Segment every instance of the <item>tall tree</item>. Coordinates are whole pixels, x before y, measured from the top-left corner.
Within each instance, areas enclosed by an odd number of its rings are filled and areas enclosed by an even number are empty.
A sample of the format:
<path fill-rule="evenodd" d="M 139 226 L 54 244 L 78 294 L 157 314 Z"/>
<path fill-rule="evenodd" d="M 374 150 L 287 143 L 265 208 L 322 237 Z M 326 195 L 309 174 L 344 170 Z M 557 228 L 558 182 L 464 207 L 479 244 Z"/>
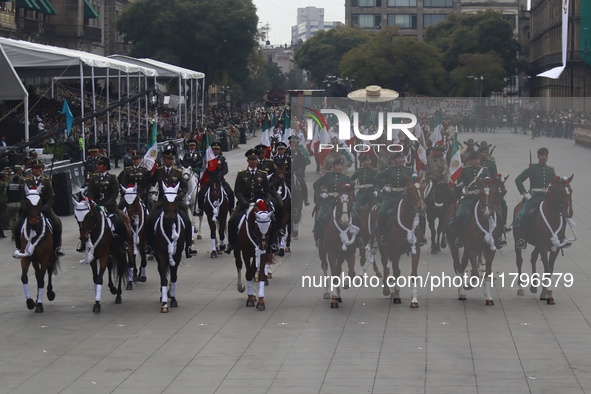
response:
<path fill-rule="evenodd" d="M 321 86 L 323 81 L 330 75 L 339 76 L 339 63 L 343 55 L 352 49 L 360 45 L 368 42 L 371 37 L 369 33 L 359 28 L 354 28 L 341 25 L 328 30 L 318 32 L 313 37 L 302 44 L 296 52 L 295 57 L 298 66 L 306 70 L 309 74 L 309 79 L 319 87 Z"/>
<path fill-rule="evenodd" d="M 240 81 L 249 76 L 248 61 L 256 45 L 256 38 L 258 18 L 252 0 L 137 0 L 124 9 L 117 22 L 117 28 L 127 42 L 132 43 L 131 56 L 138 57 L 147 57 L 206 73 L 207 82 L 220 82 L 225 79 Z"/>

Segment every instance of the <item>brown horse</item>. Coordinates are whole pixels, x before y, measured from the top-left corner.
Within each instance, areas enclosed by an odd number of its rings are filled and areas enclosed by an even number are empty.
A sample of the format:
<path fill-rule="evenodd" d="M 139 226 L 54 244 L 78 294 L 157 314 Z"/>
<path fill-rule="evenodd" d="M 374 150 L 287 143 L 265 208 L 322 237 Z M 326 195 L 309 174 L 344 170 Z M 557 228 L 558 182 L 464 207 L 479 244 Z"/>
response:
<path fill-rule="evenodd" d="M 132 236 L 132 246 L 129 251 L 128 256 L 128 280 L 126 290 L 133 290 L 133 281 L 146 282 L 147 278 L 146 238 L 144 225 L 146 221 L 146 209 L 144 205 L 141 201 L 137 193 L 137 185 L 132 187 L 125 188 L 121 186 L 125 203 L 123 211 L 129 217 Z M 138 271 L 136 258 L 139 253 L 141 260 L 139 272 Z"/>
<path fill-rule="evenodd" d="M 385 236 L 387 241 L 385 245 L 379 245 L 384 274 L 383 281 L 383 296 L 390 295 L 394 304 L 401 304 L 400 291 L 398 280 L 401 272 L 399 266 L 400 258 L 403 253 L 411 253 L 411 277 L 417 278 L 418 267 L 420 256 L 420 239 L 422 235 L 419 224 L 419 215 L 425 211 L 425 204 L 423 195 L 424 191 L 423 187 L 418 180 L 409 177 L 402 198 L 395 211 L 388 219 L 388 232 Z M 410 282 L 412 293 L 410 308 L 418 308 L 417 289 L 416 280 Z M 388 261 L 392 261 L 392 277 L 389 270 Z"/>
<path fill-rule="evenodd" d="M 73 199 L 75 207 L 75 216 L 79 226 L 80 238 L 85 245 L 85 259 L 80 262 L 90 264 L 92 269 L 95 292 L 95 303 L 92 311 L 99 314 L 101 310 L 101 297 L 104 271 L 108 269 L 108 284 L 111 294 L 116 295 L 115 304 L 121 304 L 122 282 L 126 280 L 127 260 L 126 262 L 127 253 L 121 250 L 121 243 L 118 238 L 114 237 L 109 227 L 106 214 L 103 209 L 98 207 L 95 202 L 86 198 L 79 202 Z M 128 232 L 128 239 L 130 239 L 129 228 L 129 220 L 126 215 L 122 215 Z M 114 267 L 116 272 L 115 278 L 118 282 L 118 287 L 114 286 L 112 271 Z"/>
<path fill-rule="evenodd" d="M 278 255 L 281 257 L 285 255 L 285 252 L 290 252 L 291 238 L 292 229 L 291 222 L 292 217 L 291 213 L 292 209 L 292 199 L 291 188 L 286 178 L 286 167 L 285 163 L 278 163 L 275 175 L 278 179 L 278 184 L 277 191 L 280 197 L 282 198 L 283 210 L 282 226 L 285 234 L 279 237 L 278 243 L 279 250 Z"/>
<path fill-rule="evenodd" d="M 227 217 L 229 212 L 229 199 L 223 187 L 222 182 L 218 179 L 212 180 L 212 182 L 204 197 L 204 211 L 207 217 L 210 229 L 211 249 L 210 257 L 216 259 L 218 252 L 222 252 L 225 248 L 225 234 L 227 221 Z M 216 229 L 219 235 L 219 243 L 216 238 Z"/>
<path fill-rule="evenodd" d="M 379 210 L 379 205 L 376 205 L 374 198 L 369 203 L 361 207 L 358 213 L 359 215 L 359 236 L 358 248 L 360 256 L 360 264 L 364 275 L 366 272 L 366 262 L 369 262 L 372 266 L 375 273 L 378 278 L 382 278 L 383 276 L 379 269 L 375 259 L 377 251 L 376 243 L 379 239 L 377 232 L 377 214 Z"/>
<path fill-rule="evenodd" d="M 26 299 L 27 308 L 31 310 L 35 308 L 35 313 L 43 313 L 43 298 L 45 274 L 47 273 L 48 280 L 47 287 L 47 299 L 52 302 L 55 298 L 55 294 L 52 283 L 52 275 L 57 273 L 59 266 L 59 261 L 54 252 L 52 232 L 47 219 L 42 212 L 42 206 L 39 204 L 40 200 L 40 196 L 43 186 L 36 189 L 30 189 L 25 185 L 26 200 L 23 208 L 26 218 L 20 231 L 21 237 L 21 243 L 24 247 L 24 253 L 15 252 L 13 257 L 20 258 L 21 262 L 22 274 L 21 279 Z M 31 262 L 33 265 L 37 282 L 37 298 L 36 302 L 32 300 L 29 288 L 28 279 L 28 272 Z"/>
<path fill-rule="evenodd" d="M 425 193 L 426 215 L 429 226 L 431 237 L 431 254 L 435 254 L 443 249 L 447 246 L 445 231 L 448 222 L 444 218 L 445 213 L 454 202 L 455 198 L 452 190 L 449 186 L 447 182 L 443 182 L 434 183 L 431 181 L 427 184 Z"/>
<path fill-rule="evenodd" d="M 262 200 L 258 200 L 256 203 L 251 205 L 239 221 L 238 228 L 238 242 L 234 249 L 234 255 L 237 272 L 237 289 L 241 294 L 245 290 L 241 273 L 244 259 L 245 272 L 245 276 L 247 283 L 247 298 L 246 307 L 255 307 L 254 301 L 257 301 L 256 309 L 260 311 L 265 311 L 264 289 L 267 282 L 267 266 L 273 263 L 273 255 L 270 251 L 273 231 L 275 231 L 272 218 L 273 212 L 267 209 L 267 204 Z M 258 292 L 258 302 L 254 293 L 253 280 L 258 280 L 259 285 Z M 255 277 L 258 270 L 258 278 Z"/>
<path fill-rule="evenodd" d="M 539 282 L 543 288 L 539 300 L 546 300 L 548 305 L 555 304 L 552 288 L 550 286 L 555 262 L 559 252 L 577 239 L 574 230 L 572 199 L 572 189 L 570 184 L 575 174 L 566 180 L 556 176 L 552 179 L 544 199 L 533 215 L 529 227 L 520 231 L 527 243 L 533 245 L 534 249 L 531 254 L 532 274 L 531 279 L 536 273 L 537 256 L 540 255 L 544 268 L 544 274 L 540 276 L 541 280 Z M 519 277 L 519 286 L 518 295 L 524 294 L 521 278 L 523 260 L 521 250 L 516 247 L 516 261 Z M 524 202 L 520 202 L 514 209 L 514 222 L 518 217 Z M 566 239 L 565 234 L 567 224 L 573 233 L 575 239 Z M 532 284 L 529 289 L 533 293 L 537 293 L 537 287 Z"/>
<path fill-rule="evenodd" d="M 464 278 L 464 286 L 458 287 L 458 300 L 466 300 L 465 290 L 471 289 L 473 284 L 480 284 L 480 280 L 474 282 L 464 275 L 469 262 L 471 266 L 471 277 L 479 277 L 478 263 L 477 259 L 479 254 L 483 254 L 485 261 L 485 269 L 483 281 L 485 290 L 485 305 L 495 305 L 491 293 L 491 283 L 492 264 L 502 232 L 501 201 L 506 191 L 504 187 L 505 178 L 487 178 L 485 182 L 479 179 L 476 184 L 479 188 L 477 192 L 478 199 L 469 218 L 465 222 L 463 227 L 464 251 L 460 262 L 459 250 L 452 241 L 449 245 L 453 260 L 455 274 Z M 456 240 L 455 226 L 448 226 L 446 230 L 448 239 Z"/>
<path fill-rule="evenodd" d="M 161 295 L 161 313 L 169 313 L 169 307 L 168 298 L 170 298 L 170 307 L 178 307 L 178 303 L 176 299 L 176 291 L 178 276 L 178 267 L 181 260 L 185 242 L 184 222 L 178 212 L 179 206 L 178 195 L 179 183 L 174 187 L 169 187 L 163 182 L 162 186 L 164 195 L 161 214 L 156 220 L 154 226 L 154 255 L 158 264 L 158 271 L 160 275 Z M 170 290 L 168 278 L 170 272 Z"/>
<path fill-rule="evenodd" d="M 341 284 L 347 289 L 351 280 L 355 277 L 355 263 L 356 239 L 359 232 L 359 228 L 353 224 L 352 209 L 354 201 L 353 189 L 351 187 L 343 188 L 340 193 L 334 193 L 335 202 L 332 212 L 324 226 L 322 233 L 322 239 L 318 246 L 319 254 L 321 265 L 325 278 L 328 278 L 328 268 L 330 267 L 331 279 L 325 288 L 324 299 L 331 298 L 331 308 L 339 308 L 338 303 L 342 301 L 340 292 Z M 342 276 L 342 264 L 347 260 L 348 268 L 348 277 Z M 333 283 L 339 277 L 342 283 Z"/>

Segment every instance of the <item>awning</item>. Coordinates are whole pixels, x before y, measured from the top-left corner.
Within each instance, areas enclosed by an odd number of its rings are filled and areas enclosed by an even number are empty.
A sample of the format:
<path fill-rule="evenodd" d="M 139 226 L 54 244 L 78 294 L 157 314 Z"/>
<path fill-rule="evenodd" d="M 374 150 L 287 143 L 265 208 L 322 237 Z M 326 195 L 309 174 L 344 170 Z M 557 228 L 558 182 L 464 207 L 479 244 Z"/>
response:
<path fill-rule="evenodd" d="M 202 79 L 205 77 L 204 73 L 179 67 L 174 65 L 169 64 L 151 59 L 138 59 L 121 55 L 110 55 L 109 58 L 115 59 L 140 66 L 156 69 L 160 77 L 180 77 L 183 79 Z"/>
<path fill-rule="evenodd" d="M 99 18 L 99 15 L 92 5 L 89 0 L 84 0 L 84 18 L 87 19 Z"/>
<path fill-rule="evenodd" d="M 16 8 L 23 8 L 29 10 L 38 11 L 40 10 L 36 3 L 32 0 L 16 0 Z"/>
<path fill-rule="evenodd" d="M 57 11 L 53 6 L 50 1 L 51 0 L 36 0 L 40 3 L 45 7 L 47 11 L 46 13 L 49 15 L 57 15 Z"/>

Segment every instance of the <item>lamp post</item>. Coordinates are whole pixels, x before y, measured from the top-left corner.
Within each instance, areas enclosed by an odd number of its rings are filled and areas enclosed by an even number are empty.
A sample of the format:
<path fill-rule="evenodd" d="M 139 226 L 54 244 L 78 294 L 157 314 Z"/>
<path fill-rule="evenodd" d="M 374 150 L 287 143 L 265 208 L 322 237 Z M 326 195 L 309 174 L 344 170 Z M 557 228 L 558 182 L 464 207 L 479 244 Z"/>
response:
<path fill-rule="evenodd" d="M 481 128 L 482 130 L 482 100 L 483 86 L 484 76 L 481 75 L 475 76 L 470 75 L 466 77 L 469 79 L 473 79 L 477 84 L 478 106 L 478 117 Z"/>

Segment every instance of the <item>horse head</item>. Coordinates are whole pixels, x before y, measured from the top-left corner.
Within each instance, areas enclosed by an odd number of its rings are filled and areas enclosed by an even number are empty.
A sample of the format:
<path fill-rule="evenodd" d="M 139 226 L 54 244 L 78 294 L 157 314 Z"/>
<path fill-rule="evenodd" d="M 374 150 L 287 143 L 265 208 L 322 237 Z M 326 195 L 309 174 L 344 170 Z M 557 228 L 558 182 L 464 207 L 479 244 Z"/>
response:
<path fill-rule="evenodd" d="M 403 199 L 408 199 L 414 209 L 421 213 L 425 213 L 426 206 L 424 197 L 426 184 L 421 181 L 420 177 L 413 173 L 412 177 L 406 176 L 407 183 L 405 188 L 404 193 Z"/>
<path fill-rule="evenodd" d="M 350 222 L 350 210 L 353 204 L 354 198 L 354 190 L 353 185 L 348 183 L 344 183 L 340 188 L 340 192 L 336 200 L 335 213 L 335 219 L 343 226 L 347 227 Z"/>
<path fill-rule="evenodd" d="M 267 208 L 267 205 L 264 200 L 258 199 L 254 205 L 253 209 L 255 221 L 255 223 L 261 235 L 260 239 L 262 243 L 260 249 L 264 249 L 266 250 L 268 238 L 267 236 L 272 222 L 272 218 L 273 212 Z"/>
<path fill-rule="evenodd" d="M 24 186 L 26 198 L 26 202 L 24 208 L 27 215 L 27 223 L 32 226 L 36 226 L 40 223 L 41 219 L 41 212 L 43 207 L 39 203 L 41 199 L 41 193 L 43 188 L 43 184 L 37 188 L 31 188 L 30 190 L 26 184 Z"/>
<path fill-rule="evenodd" d="M 163 212 L 165 213 L 164 218 L 175 218 L 178 208 L 177 200 L 179 187 L 180 187 L 180 182 L 173 187 L 168 187 L 165 182 L 162 182 L 163 196 L 164 194 L 163 205 Z"/>
<path fill-rule="evenodd" d="M 572 189 L 570 185 L 571 182 L 574 177 L 573 173 L 570 178 L 556 176 L 551 180 L 546 199 L 552 206 L 552 201 L 558 208 L 558 210 L 563 217 L 568 218 L 572 218 L 573 214 L 572 201 Z"/>
<path fill-rule="evenodd" d="M 133 184 L 135 185 L 130 185 L 126 188 L 122 186 L 120 186 L 122 190 L 123 191 L 124 199 L 128 206 L 131 206 L 138 197 L 137 190 L 137 185 Z"/>
<path fill-rule="evenodd" d="M 85 239 L 89 239 L 91 233 L 94 228 L 99 224 L 99 220 L 95 220 L 99 213 L 95 203 L 91 199 L 87 198 L 84 198 L 80 201 L 75 200 L 77 199 L 72 198 L 75 208 L 75 217 L 78 223 L 80 231 L 81 238 Z"/>
<path fill-rule="evenodd" d="M 476 184 L 479 188 L 478 192 L 479 202 L 479 209 L 481 209 L 483 214 L 487 220 L 493 212 L 498 202 L 498 198 L 500 194 L 498 188 L 496 180 L 489 177 L 487 177 L 483 180 L 479 178 L 476 182 Z"/>

